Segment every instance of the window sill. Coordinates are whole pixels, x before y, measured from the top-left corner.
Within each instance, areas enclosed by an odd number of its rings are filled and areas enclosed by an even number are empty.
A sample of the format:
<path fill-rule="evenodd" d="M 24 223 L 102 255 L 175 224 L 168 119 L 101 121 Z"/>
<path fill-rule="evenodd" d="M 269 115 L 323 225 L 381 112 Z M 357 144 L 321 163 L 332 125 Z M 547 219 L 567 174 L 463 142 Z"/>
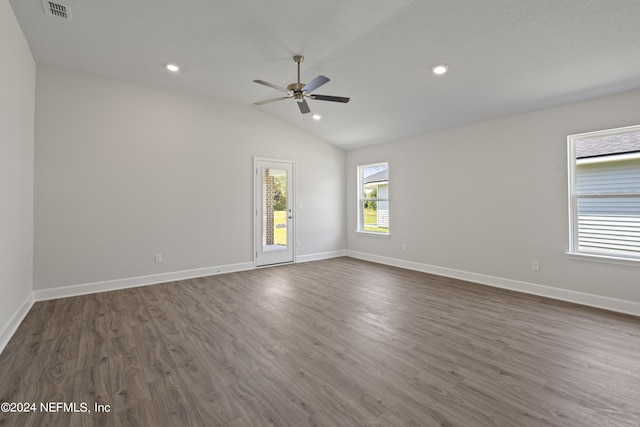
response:
<path fill-rule="evenodd" d="M 592 254 L 573 252 L 565 252 L 569 259 L 573 259 L 583 261 L 589 261 L 623 265 L 631 266 L 640 267 L 640 259 L 611 256 L 604 255 Z"/>
<path fill-rule="evenodd" d="M 390 233 L 385 234 L 373 232 L 361 231 L 356 231 L 356 234 L 374 237 L 383 238 L 390 238 Z"/>

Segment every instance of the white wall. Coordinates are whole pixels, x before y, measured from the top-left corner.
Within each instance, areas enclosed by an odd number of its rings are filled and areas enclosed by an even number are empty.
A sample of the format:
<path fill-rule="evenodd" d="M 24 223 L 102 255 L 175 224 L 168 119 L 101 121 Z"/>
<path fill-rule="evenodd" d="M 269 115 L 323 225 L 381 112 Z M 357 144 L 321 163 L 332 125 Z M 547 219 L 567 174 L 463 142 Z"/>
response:
<path fill-rule="evenodd" d="M 40 66 L 37 75 L 36 114 L 35 251 L 34 286 L 37 290 L 248 262 L 253 262 L 253 156 L 296 160 L 297 174 L 297 201 L 304 203 L 304 210 L 297 214 L 297 240 L 303 242 L 296 255 L 301 256 L 344 250 L 345 152 L 272 118 L 252 107 L 217 102 L 184 93 Z M 153 263 L 156 252 L 164 255 L 164 263 Z"/>
<path fill-rule="evenodd" d="M 570 259 L 564 254 L 568 247 L 567 154 L 567 134 L 640 124 L 640 92 L 631 92 L 512 117 L 347 152 L 347 246 L 349 254 L 384 260 L 396 264 L 443 272 L 569 299 L 589 300 L 588 294 L 640 303 L 640 266 L 616 265 Z M 389 161 L 391 237 L 387 239 L 356 235 L 356 165 Z M 531 260 L 540 261 L 540 272 L 531 271 Z M 532 287 L 527 284 L 544 285 L 552 288 Z M 402 243 L 407 243 L 407 251 L 402 251 Z"/>
<path fill-rule="evenodd" d="M 0 4 L 0 57 L 2 61 L 0 68 L 0 351 L 30 305 L 28 300 L 32 290 L 33 230 L 33 185 L 35 73 L 36 67 L 29 48 L 8 1 L 2 0 Z"/>

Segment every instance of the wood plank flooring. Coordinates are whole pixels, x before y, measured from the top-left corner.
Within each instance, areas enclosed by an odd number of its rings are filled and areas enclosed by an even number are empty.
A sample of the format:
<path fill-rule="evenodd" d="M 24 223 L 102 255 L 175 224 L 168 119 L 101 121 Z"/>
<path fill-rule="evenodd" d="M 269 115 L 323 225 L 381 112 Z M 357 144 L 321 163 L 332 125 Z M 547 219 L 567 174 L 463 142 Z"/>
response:
<path fill-rule="evenodd" d="M 0 413 L 0 426 L 17 426 L 419 426 L 640 426 L 640 319 L 628 316 L 455 280 L 356 260 L 347 257 L 235 273 L 36 303 L 0 357 L 0 402 L 86 402 L 91 413 L 64 412 Z M 94 404 L 109 405 L 110 412 L 95 413 Z"/>

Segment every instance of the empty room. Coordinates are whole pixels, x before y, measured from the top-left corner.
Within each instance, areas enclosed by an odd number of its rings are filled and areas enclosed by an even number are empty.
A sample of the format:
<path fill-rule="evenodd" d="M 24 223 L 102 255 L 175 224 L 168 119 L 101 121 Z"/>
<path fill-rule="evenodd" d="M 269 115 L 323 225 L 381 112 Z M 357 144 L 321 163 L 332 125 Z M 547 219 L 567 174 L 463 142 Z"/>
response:
<path fill-rule="evenodd" d="M 0 0 L 0 295 L 0 426 L 640 426 L 640 3 L 636 0 L 531 1 L 521 0 L 354 1 Z"/>

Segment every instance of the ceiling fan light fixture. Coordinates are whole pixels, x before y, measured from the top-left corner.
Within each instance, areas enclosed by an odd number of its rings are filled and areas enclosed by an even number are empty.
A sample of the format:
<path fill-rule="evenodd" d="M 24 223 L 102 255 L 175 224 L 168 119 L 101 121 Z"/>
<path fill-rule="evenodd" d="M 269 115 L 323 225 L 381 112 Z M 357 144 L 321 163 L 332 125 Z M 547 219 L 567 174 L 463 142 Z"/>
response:
<path fill-rule="evenodd" d="M 314 120 L 318 121 L 323 117 L 319 114 L 314 114 L 312 117 Z"/>
<path fill-rule="evenodd" d="M 437 64 L 432 67 L 432 72 L 436 75 L 443 75 L 447 73 L 449 68 L 446 64 Z"/>
<path fill-rule="evenodd" d="M 178 65 L 169 63 L 171 64 L 169 64 L 166 65 L 166 69 L 170 71 L 175 73 L 179 71 L 180 67 Z"/>

